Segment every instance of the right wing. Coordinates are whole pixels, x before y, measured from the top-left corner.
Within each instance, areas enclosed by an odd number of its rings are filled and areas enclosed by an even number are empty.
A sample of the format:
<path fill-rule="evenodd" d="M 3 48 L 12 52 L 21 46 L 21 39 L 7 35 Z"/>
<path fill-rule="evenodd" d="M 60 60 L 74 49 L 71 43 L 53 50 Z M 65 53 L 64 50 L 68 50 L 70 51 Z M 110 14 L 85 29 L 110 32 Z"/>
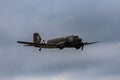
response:
<path fill-rule="evenodd" d="M 23 46 L 31 46 L 44 48 L 58 48 L 58 46 L 54 44 L 46 43 L 39 43 L 27 42 L 21 41 L 17 41 L 17 43 L 26 44 Z"/>

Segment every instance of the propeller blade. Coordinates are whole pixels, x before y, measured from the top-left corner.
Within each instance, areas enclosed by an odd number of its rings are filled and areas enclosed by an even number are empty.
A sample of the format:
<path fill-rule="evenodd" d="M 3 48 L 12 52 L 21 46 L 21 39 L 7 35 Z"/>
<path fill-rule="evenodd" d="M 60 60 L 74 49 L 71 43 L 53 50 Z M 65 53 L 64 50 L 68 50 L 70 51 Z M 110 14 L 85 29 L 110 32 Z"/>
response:
<path fill-rule="evenodd" d="M 84 43 L 82 41 L 81 48 L 82 52 L 84 48 Z"/>
<path fill-rule="evenodd" d="M 81 48 L 82 52 L 84 48 L 84 47 L 83 45 Z"/>

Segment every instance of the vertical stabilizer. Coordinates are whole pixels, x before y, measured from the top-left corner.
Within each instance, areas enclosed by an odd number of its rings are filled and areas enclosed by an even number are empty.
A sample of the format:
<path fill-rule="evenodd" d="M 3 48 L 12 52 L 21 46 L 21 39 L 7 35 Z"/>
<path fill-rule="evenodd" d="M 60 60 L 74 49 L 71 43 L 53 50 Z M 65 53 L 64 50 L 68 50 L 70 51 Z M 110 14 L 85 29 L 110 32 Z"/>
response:
<path fill-rule="evenodd" d="M 41 43 L 41 38 L 39 34 L 40 33 L 34 33 L 33 36 L 33 42 L 36 43 Z"/>

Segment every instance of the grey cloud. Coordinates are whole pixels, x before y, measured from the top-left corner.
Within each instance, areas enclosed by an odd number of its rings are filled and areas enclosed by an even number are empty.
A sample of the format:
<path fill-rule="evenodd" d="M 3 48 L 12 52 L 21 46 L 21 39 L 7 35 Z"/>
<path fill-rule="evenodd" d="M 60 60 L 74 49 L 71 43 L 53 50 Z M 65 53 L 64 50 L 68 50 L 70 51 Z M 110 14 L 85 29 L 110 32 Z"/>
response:
<path fill-rule="evenodd" d="M 112 4 L 109 0 L 107 3 L 107 1 L 102 3 L 102 0 L 99 4 L 99 2 L 93 3 L 88 3 L 91 5 L 84 5 L 81 10 L 81 8 L 77 9 L 75 13 L 79 13 L 78 14 L 70 13 L 71 14 L 70 16 L 74 15 L 75 16 L 71 19 L 70 19 L 65 23 L 66 27 L 65 27 L 67 31 L 79 34 L 83 36 L 87 36 L 88 38 L 86 39 L 91 39 L 92 41 L 92 38 L 96 39 L 100 39 L 104 41 L 114 41 L 119 40 L 119 37 L 118 37 L 120 33 L 119 32 L 119 16 L 120 18 L 119 13 L 119 4 L 116 4 L 120 2 L 118 1 L 116 1 Z M 91 6 L 92 4 L 93 6 L 93 7 Z M 82 10 L 83 9 L 85 10 Z M 92 37 L 89 37 L 90 36 Z"/>
<path fill-rule="evenodd" d="M 2 65 L 0 70 L 1 70 L 0 74 L 3 76 L 9 76 L 26 75 L 34 75 L 45 76 L 55 75 L 69 71 L 76 71 L 79 73 L 83 72 L 83 73 L 87 71 L 89 72 L 89 70 L 95 72 L 91 75 L 106 76 L 118 75 L 120 74 L 118 68 L 120 67 L 119 60 L 119 56 L 118 49 L 120 45 L 118 43 L 114 44 L 107 44 L 98 46 L 90 48 L 84 52 L 76 51 L 67 51 L 66 48 L 63 52 L 63 53 L 57 51 L 58 50 L 50 51 L 51 50 L 39 52 L 42 54 L 35 54 L 36 51 L 34 51 L 31 53 L 29 49 L 27 48 L 23 49 L 21 54 L 16 52 L 20 50 L 17 50 L 9 51 L 9 53 L 5 54 L 1 54 L 1 57 L 4 57 L 4 59 L 1 58 L 1 65 Z M 105 49 L 108 50 L 110 51 L 105 51 Z M 11 57 L 10 55 L 7 55 L 11 53 Z M 32 48 L 31 51 L 33 50 Z M 115 51 L 117 52 L 112 52 Z M 18 49 L 20 49 L 19 47 Z M 27 51 L 28 49 L 29 51 Z M 114 49 L 111 49 L 112 48 Z"/>

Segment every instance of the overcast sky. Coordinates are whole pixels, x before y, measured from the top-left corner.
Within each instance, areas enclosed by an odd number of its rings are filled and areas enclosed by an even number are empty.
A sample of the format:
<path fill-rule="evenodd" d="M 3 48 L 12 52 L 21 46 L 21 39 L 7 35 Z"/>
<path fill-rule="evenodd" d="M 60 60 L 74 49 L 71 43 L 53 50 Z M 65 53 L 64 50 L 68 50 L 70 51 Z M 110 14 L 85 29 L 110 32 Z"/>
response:
<path fill-rule="evenodd" d="M 18 0 L 0 0 L 0 57 L 0 80 L 81 80 L 120 80 L 120 37 L 120 0 Z M 101 43 L 89 46 L 85 46 L 84 51 L 73 49 L 66 49 L 62 50 L 56 49 L 51 50 L 43 49 L 40 53 L 37 48 L 29 47 L 25 47 L 21 45 L 16 43 L 17 40 L 32 41 L 32 36 L 34 32 L 38 32 L 43 39 L 47 40 L 52 38 L 70 35 L 77 35 L 81 37 L 85 41 L 102 41 Z"/>

